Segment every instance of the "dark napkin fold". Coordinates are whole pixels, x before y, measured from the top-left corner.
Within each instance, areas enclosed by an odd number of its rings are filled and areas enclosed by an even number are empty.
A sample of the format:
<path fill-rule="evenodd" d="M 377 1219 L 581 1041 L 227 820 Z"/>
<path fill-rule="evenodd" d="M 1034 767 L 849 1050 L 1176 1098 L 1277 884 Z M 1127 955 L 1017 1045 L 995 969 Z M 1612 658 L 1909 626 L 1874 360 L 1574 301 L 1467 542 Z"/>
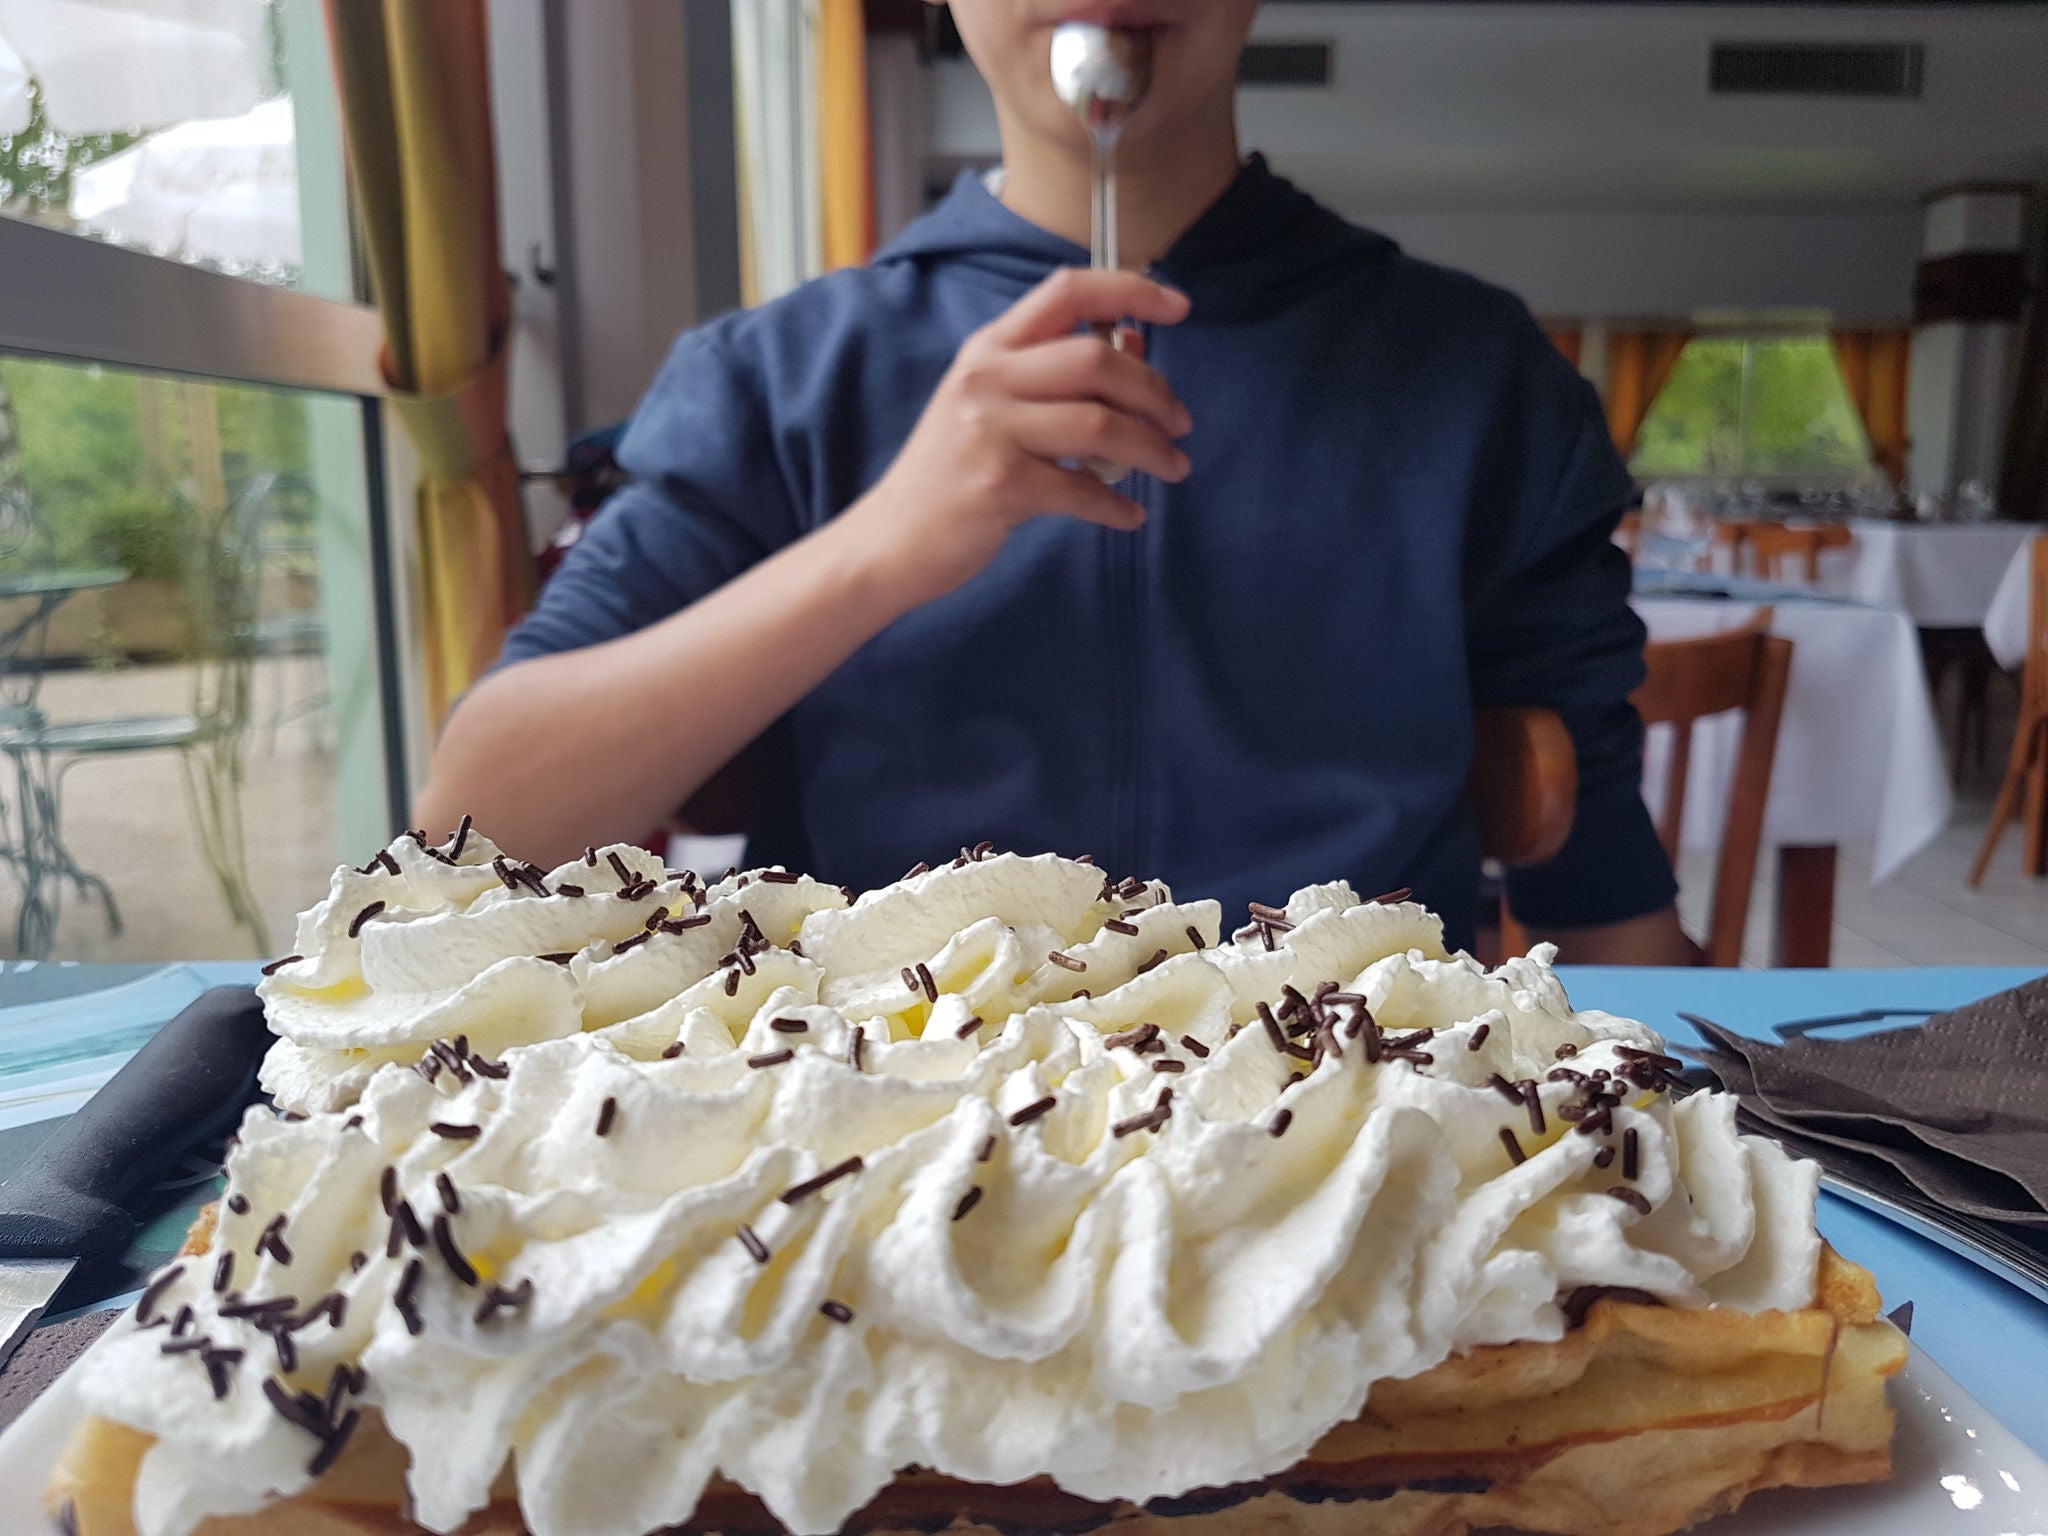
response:
<path fill-rule="evenodd" d="M 1741 1036 L 1701 1019 L 1691 1019 L 1709 1043 L 1705 1048 L 1679 1048 L 1707 1064 L 1742 1101 L 1742 1114 L 1753 1126 L 1828 1165 L 1847 1158 L 1857 1171 L 1903 1182 L 1938 1204 L 1987 1220 L 2040 1231 L 2048 1228 L 2048 975 L 2017 988 L 1928 1018 L 1923 1024 L 1849 1039 L 1805 1035 L 1783 1045 Z"/>

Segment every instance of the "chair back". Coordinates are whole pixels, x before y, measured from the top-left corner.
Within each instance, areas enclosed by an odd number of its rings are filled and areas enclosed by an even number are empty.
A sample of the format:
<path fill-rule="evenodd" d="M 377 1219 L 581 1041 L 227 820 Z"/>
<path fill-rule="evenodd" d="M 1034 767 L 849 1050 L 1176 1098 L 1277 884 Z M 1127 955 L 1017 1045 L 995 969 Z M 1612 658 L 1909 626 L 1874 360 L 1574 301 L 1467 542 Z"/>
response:
<path fill-rule="evenodd" d="M 1575 747 L 1561 717 L 1553 710 L 1530 707 L 1482 708 L 1475 713 L 1475 741 L 1470 790 L 1481 825 L 1486 856 L 1512 868 L 1540 864 L 1555 856 L 1569 838 L 1575 814 L 1578 784 Z"/>
<path fill-rule="evenodd" d="M 2048 531 L 2032 539 L 2028 644 L 2024 655 L 2022 677 L 2022 717 L 2035 719 L 2048 718 Z"/>
<path fill-rule="evenodd" d="M 1741 571 L 1745 550 L 1754 575 L 1767 581 L 1815 583 L 1819 580 L 1819 557 L 1824 550 L 1847 547 L 1855 539 L 1852 529 L 1839 523 L 1800 524 L 1755 520 L 1735 520 L 1721 524 L 1719 538 L 1733 547 L 1735 568 Z"/>
<path fill-rule="evenodd" d="M 1645 647 L 1646 679 L 1633 698 L 1646 723 L 1669 725 L 1673 732 L 1658 833 L 1668 855 L 1676 862 L 1683 819 L 1694 723 L 1704 718 L 1736 710 L 1746 716 L 1717 863 L 1711 925 L 1705 949 L 1706 964 L 1731 967 L 1739 963 L 1793 653 L 1791 641 L 1767 633 L 1772 614 L 1765 609 L 1743 630 L 1693 640 L 1651 643 Z"/>

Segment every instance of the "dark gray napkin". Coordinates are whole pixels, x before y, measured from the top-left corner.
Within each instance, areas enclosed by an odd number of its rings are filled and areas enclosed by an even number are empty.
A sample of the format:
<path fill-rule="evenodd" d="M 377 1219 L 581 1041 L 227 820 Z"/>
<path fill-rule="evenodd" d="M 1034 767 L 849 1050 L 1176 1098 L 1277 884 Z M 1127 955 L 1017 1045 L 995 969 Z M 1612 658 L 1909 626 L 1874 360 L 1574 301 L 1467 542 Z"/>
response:
<path fill-rule="evenodd" d="M 1710 1046 L 1685 1052 L 1705 1062 L 1743 1102 L 1743 1114 L 1755 1127 L 1809 1153 L 1825 1148 L 1903 1180 L 1927 1198 L 1986 1220 L 2039 1229 L 2048 1228 L 2048 975 L 2019 988 L 1931 1017 L 1920 1025 L 1841 1041 L 1809 1035 L 1782 1045 L 1737 1035 L 1708 1021 L 1694 1019 Z"/>

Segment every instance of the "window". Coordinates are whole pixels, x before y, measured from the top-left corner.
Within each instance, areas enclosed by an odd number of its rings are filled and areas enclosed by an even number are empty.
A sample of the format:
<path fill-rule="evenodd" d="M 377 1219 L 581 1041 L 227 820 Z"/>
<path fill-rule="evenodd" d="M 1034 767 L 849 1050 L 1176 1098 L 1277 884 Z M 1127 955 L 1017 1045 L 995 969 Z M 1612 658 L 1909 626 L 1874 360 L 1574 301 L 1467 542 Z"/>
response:
<path fill-rule="evenodd" d="M 204 7 L 108 6 L 92 17 L 89 39 L 43 5 L 0 6 L 0 213 L 169 258 L 275 284 L 298 285 L 305 274 L 306 221 L 299 186 L 302 167 L 317 179 L 327 174 L 320 88 L 312 89 L 303 156 L 296 76 L 326 66 L 317 9 L 297 0 L 210 0 Z M 317 239 L 332 237 L 316 216 L 310 233 Z"/>
<path fill-rule="evenodd" d="M 318 898 L 341 853 L 384 841 L 404 807 L 409 727 L 402 532 L 382 515 L 386 494 L 408 495 L 384 460 L 379 316 L 355 300 L 340 136 L 319 0 L 126 0 L 97 6 L 92 34 L 37 32 L 63 6 L 0 0 L 0 480 L 0 955 L 107 961 L 228 958 L 276 954 L 289 940 L 292 915 Z"/>
<path fill-rule="evenodd" d="M 1629 466 L 1639 478 L 1716 477 L 1862 485 L 1882 481 L 1828 337 L 1819 335 L 1757 337 L 1703 336 L 1688 342 L 1670 378 L 1645 417 Z"/>

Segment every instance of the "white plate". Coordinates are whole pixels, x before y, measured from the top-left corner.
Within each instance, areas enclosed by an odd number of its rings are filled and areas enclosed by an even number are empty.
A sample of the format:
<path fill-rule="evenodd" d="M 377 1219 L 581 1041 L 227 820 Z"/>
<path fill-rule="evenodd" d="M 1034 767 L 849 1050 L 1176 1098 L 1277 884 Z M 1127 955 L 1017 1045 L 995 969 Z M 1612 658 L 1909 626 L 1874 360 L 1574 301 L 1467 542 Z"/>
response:
<path fill-rule="evenodd" d="M 1894 1444 L 1896 1476 L 1889 1484 L 1842 1489 L 1784 1490 L 1756 1495 L 1737 1514 L 1693 1528 L 1704 1536 L 2011 1536 L 2048 1536 L 2048 1464 L 1999 1424 L 1917 1346 L 1891 1389 L 1899 1425 Z M 53 1528 L 38 1514 L 39 1499 L 18 1495 L 40 1489 L 82 1412 L 68 1372 L 0 1438 L 0 1536 L 52 1536 Z"/>

